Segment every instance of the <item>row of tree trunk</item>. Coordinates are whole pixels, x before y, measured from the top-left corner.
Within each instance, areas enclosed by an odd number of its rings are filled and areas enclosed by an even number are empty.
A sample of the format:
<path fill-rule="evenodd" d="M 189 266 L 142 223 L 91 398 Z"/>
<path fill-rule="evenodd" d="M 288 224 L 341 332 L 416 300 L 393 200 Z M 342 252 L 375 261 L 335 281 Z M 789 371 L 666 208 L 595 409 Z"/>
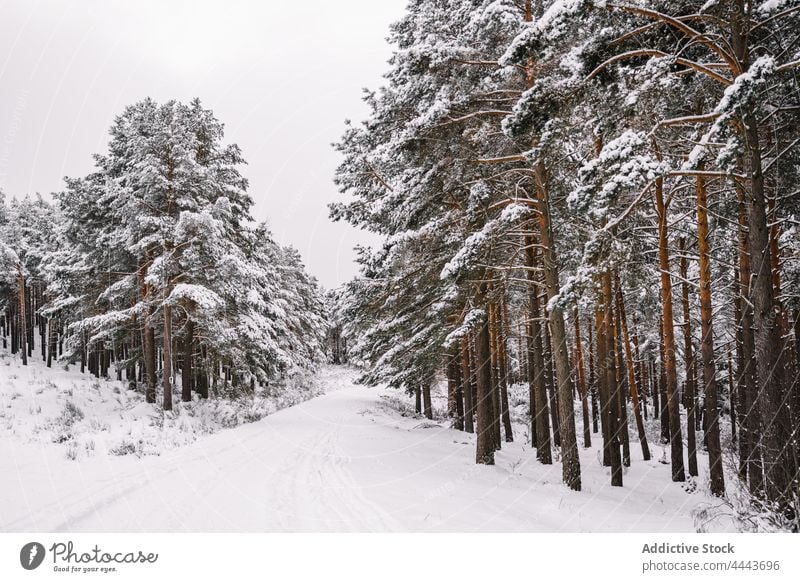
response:
<path fill-rule="evenodd" d="M 155 330 L 149 325 L 118 341 L 89 341 L 85 332 L 79 335 L 79 345 L 75 346 L 71 357 L 79 365 L 81 374 L 87 372 L 99 378 L 111 378 L 113 374 L 119 380 L 126 379 L 133 387 L 144 386 L 147 402 L 156 402 L 156 385 L 158 378 L 173 374 L 172 369 L 181 372 L 181 396 L 183 401 L 191 401 L 193 391 L 201 398 L 208 398 L 210 386 L 215 394 L 241 379 L 233 368 L 222 361 L 209 359 L 206 349 L 194 336 L 194 323 L 189 319 L 184 322 L 182 335 L 176 339 L 171 338 L 165 345 L 178 348 L 165 350 L 158 347 L 155 341 Z M 66 332 L 63 322 L 55 317 L 45 317 L 39 310 L 46 302 L 42 288 L 36 285 L 27 285 L 21 274 L 14 291 L 15 301 L 7 303 L 6 308 L 0 315 L 0 327 L 3 348 L 20 355 L 23 365 L 27 365 L 37 349 L 48 367 L 64 355 Z M 169 378 L 169 385 L 174 384 L 174 378 Z"/>

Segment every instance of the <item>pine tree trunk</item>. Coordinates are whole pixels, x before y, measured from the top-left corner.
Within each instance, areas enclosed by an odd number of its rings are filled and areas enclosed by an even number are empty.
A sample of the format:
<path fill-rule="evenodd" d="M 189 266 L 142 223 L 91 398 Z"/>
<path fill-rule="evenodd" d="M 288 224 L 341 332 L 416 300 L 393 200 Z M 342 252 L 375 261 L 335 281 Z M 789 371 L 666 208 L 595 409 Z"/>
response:
<path fill-rule="evenodd" d="M 460 371 L 459 360 L 456 352 L 452 357 L 452 365 L 456 383 L 456 420 L 455 429 L 464 431 L 464 423 L 465 409 L 463 385 L 460 375 Z"/>
<path fill-rule="evenodd" d="M 48 348 L 46 364 L 48 368 L 52 368 L 52 362 L 54 357 L 54 353 L 56 348 L 56 334 L 54 328 L 54 321 L 51 317 L 48 322 L 47 328 L 48 332 L 48 338 L 47 342 Z"/>
<path fill-rule="evenodd" d="M 737 435 L 737 427 L 736 404 L 739 395 L 736 395 L 735 384 L 733 377 L 733 360 L 732 351 L 729 345 L 727 356 L 728 386 L 729 391 L 731 426 L 731 442 L 732 448 L 736 449 Z"/>
<path fill-rule="evenodd" d="M 595 340 L 597 357 L 597 370 L 600 420 L 603 443 L 602 464 L 607 467 L 611 467 L 611 439 L 612 435 L 609 416 L 609 397 L 610 389 L 607 381 L 608 377 L 606 369 L 608 359 L 605 323 L 603 285 L 603 275 L 596 280 L 598 295 L 595 311 L 595 322 L 596 336 Z"/>
<path fill-rule="evenodd" d="M 27 289 L 26 306 L 27 309 L 26 318 L 27 327 L 26 325 L 27 343 L 27 353 L 28 357 L 31 357 L 34 349 L 34 338 L 33 327 L 34 321 L 33 300 L 31 289 Z"/>
<path fill-rule="evenodd" d="M 662 309 L 662 319 L 664 346 L 664 368 L 666 385 L 667 409 L 669 422 L 672 474 L 672 481 L 685 481 L 682 434 L 680 419 L 676 366 L 676 353 L 673 322 L 672 295 L 668 241 L 668 217 L 663 195 L 663 179 L 659 178 L 656 182 L 656 200 L 659 222 L 659 262 L 661 274 Z"/>
<path fill-rule="evenodd" d="M 430 386 L 430 382 L 426 382 L 422 384 L 422 392 L 424 412 L 424 416 L 429 419 L 433 419 Z"/>
<path fill-rule="evenodd" d="M 579 456 L 575 431 L 574 414 L 567 347 L 567 340 L 562 309 L 554 306 L 548 313 L 552 338 L 551 353 L 555 361 L 555 373 L 557 385 L 558 417 L 558 437 L 555 441 L 560 442 L 562 455 L 562 474 L 564 483 L 573 490 L 579 491 L 581 487 L 581 477 Z M 540 158 L 535 167 L 536 197 L 539 214 L 539 231 L 540 241 L 544 250 L 542 260 L 547 298 L 551 299 L 560 292 L 557 253 L 552 228 L 549 205 L 548 177 L 544 163 Z M 534 63 L 531 58 L 526 69 L 526 85 L 531 88 L 535 79 Z M 533 19 L 532 3 L 526 2 L 524 17 L 530 23 Z"/>
<path fill-rule="evenodd" d="M 469 433 L 474 433 L 474 405 L 472 397 L 472 371 L 470 363 L 470 358 L 469 341 L 468 337 L 464 337 L 461 342 L 461 388 L 464 400 L 464 430 Z"/>
<path fill-rule="evenodd" d="M 534 395 L 531 402 L 532 432 L 535 436 L 534 445 L 537 450 L 537 459 L 543 464 L 552 464 L 552 448 L 550 436 L 549 408 L 547 390 L 545 382 L 541 314 L 538 290 L 538 283 L 533 270 L 536 264 L 535 241 L 530 235 L 525 241 L 525 253 L 528 279 L 530 283 L 530 289 L 528 293 L 529 304 L 529 322 L 530 330 L 528 344 L 529 391 Z"/>
<path fill-rule="evenodd" d="M 508 372 L 507 341 L 506 333 L 508 329 L 507 321 L 508 317 L 505 301 L 501 301 L 498 311 L 498 320 L 499 326 L 498 335 L 500 382 L 500 394 L 501 416 L 503 424 L 505 440 L 507 442 L 513 442 L 513 429 L 510 416 L 508 392 L 508 384 L 509 376 Z"/>
<path fill-rule="evenodd" d="M 630 467 L 631 462 L 630 451 L 630 444 L 627 409 L 627 401 L 628 397 L 626 384 L 625 365 L 623 359 L 623 352 L 620 313 L 615 304 L 614 311 L 614 347 L 616 359 L 615 373 L 618 390 L 618 400 L 617 404 L 618 416 L 618 425 L 622 447 L 623 467 Z M 616 300 L 616 293 L 611 300 Z M 611 293 L 615 293 L 613 287 Z"/>
<path fill-rule="evenodd" d="M 635 364 L 633 358 L 630 341 L 624 304 L 624 299 L 618 277 L 617 280 L 617 306 L 622 327 L 622 334 L 624 343 L 627 366 L 628 380 L 638 435 L 644 461 L 650 460 L 650 453 L 645 431 L 639 396 L 638 383 L 634 369 Z"/>
<path fill-rule="evenodd" d="M 575 363 L 577 370 L 578 387 L 582 405 L 583 434 L 584 438 L 584 448 L 591 448 L 591 434 L 590 417 L 588 399 L 588 389 L 585 376 L 584 367 L 580 325 L 580 317 L 577 307 L 574 308 L 575 348 Z"/>
<path fill-rule="evenodd" d="M 453 372 L 453 364 L 451 355 L 448 354 L 445 359 L 446 363 L 445 367 L 447 382 L 447 416 L 451 421 L 451 426 L 455 427 L 457 422 L 456 403 L 457 381 Z"/>
<path fill-rule="evenodd" d="M 20 336 L 19 347 L 21 352 L 22 364 L 27 366 L 28 360 L 28 350 L 26 344 L 27 338 L 26 309 L 27 311 L 26 300 L 25 277 L 23 273 L 22 266 L 18 262 L 17 269 L 19 310 L 20 322 Z"/>
<path fill-rule="evenodd" d="M 757 363 L 756 372 L 757 387 L 756 391 L 755 412 L 759 417 L 764 430 L 758 433 L 757 439 L 762 445 L 765 490 L 769 499 L 783 505 L 789 504 L 788 495 L 791 477 L 785 472 L 792 466 L 788 458 L 788 452 L 793 449 L 781 442 L 784 408 L 783 403 L 784 387 L 775 373 L 779 368 L 781 344 L 776 316 L 776 309 L 771 272 L 772 263 L 768 229 L 758 120 L 749 104 L 745 104 L 741 109 L 741 127 L 750 186 L 748 201 L 748 238 L 752 275 L 752 284 L 749 298 L 753 308 L 755 354 Z M 731 9 L 731 45 L 735 56 L 745 70 L 749 69 L 749 49 L 748 45 L 750 21 L 748 8 L 743 0 L 737 0 Z"/>
<path fill-rule="evenodd" d="M 681 237 L 679 240 L 681 257 L 680 262 L 680 273 L 682 280 L 682 298 L 683 320 L 684 348 L 686 372 L 685 393 L 684 397 L 687 410 L 687 437 L 688 459 L 688 471 L 691 476 L 698 476 L 698 471 L 696 451 L 696 435 L 695 431 L 696 421 L 695 415 L 697 402 L 694 372 L 694 361 L 691 326 L 689 286 L 687 279 L 688 275 L 688 260 L 685 254 L 687 250 L 685 238 Z"/>
<path fill-rule="evenodd" d="M 608 400 L 606 406 L 607 423 L 609 436 L 609 458 L 611 469 L 611 485 L 622 487 L 623 483 L 623 471 L 622 467 L 619 408 L 619 387 L 617 383 L 614 322 L 613 309 L 613 298 L 610 272 L 606 271 L 602 276 L 603 310 L 603 316 L 602 332 L 598 328 L 598 341 L 601 346 L 603 356 L 599 359 L 603 364 L 605 379 L 606 392 Z"/>
<path fill-rule="evenodd" d="M 778 405 L 779 415 L 776 419 L 778 435 L 777 439 L 781 446 L 781 467 L 786 485 L 785 493 L 780 501 L 784 504 L 793 503 L 792 489 L 797 490 L 800 486 L 800 474 L 798 474 L 798 452 L 800 448 L 797 439 L 800 428 L 792 414 L 798 388 L 798 375 L 791 375 L 792 370 L 791 345 L 788 315 L 782 301 L 781 278 L 781 252 L 779 243 L 781 228 L 781 221 L 776 209 L 775 197 L 773 194 L 768 200 L 769 239 L 775 322 L 780 345 L 774 377 L 774 382 L 778 382 L 782 387 L 780 401 Z"/>
<path fill-rule="evenodd" d="M 743 187 L 737 184 L 737 194 L 739 206 L 738 254 L 739 262 L 739 281 L 737 298 L 740 308 L 738 332 L 741 338 L 740 345 L 741 352 L 737 368 L 739 403 L 739 414 L 741 425 L 739 444 L 740 474 L 743 479 L 747 479 L 750 493 L 756 496 L 763 488 L 763 473 L 761 455 L 761 446 L 758 436 L 761 432 L 760 417 L 755 409 L 757 397 L 754 327 L 752 306 L 749 300 L 750 295 L 751 273 L 749 245 L 747 231 L 746 195 Z"/>
<path fill-rule="evenodd" d="M 641 408 L 644 420 L 648 420 L 647 405 L 647 395 L 648 391 L 645 365 L 640 353 L 639 344 L 639 338 L 637 333 L 632 333 L 632 341 L 634 349 L 634 358 L 636 362 L 636 384 L 639 389 L 639 396 L 641 403 Z M 633 321 L 635 327 L 639 326 L 635 315 Z"/>
<path fill-rule="evenodd" d="M 663 339 L 661 323 L 659 317 L 659 348 L 658 361 L 659 361 L 658 372 L 655 360 L 650 360 L 649 365 L 650 363 L 651 396 L 653 403 L 653 416 L 655 420 L 661 420 L 661 414 L 660 398 L 661 390 L 661 372 L 663 365 Z M 668 442 L 668 437 L 665 441 L 662 438 L 662 442 Z"/>
<path fill-rule="evenodd" d="M 415 385 L 413 391 L 414 389 L 415 401 L 415 410 L 417 414 L 422 414 L 422 394 L 420 385 Z"/>
<path fill-rule="evenodd" d="M 707 191 L 704 176 L 698 176 L 696 180 L 699 258 L 700 268 L 700 299 L 703 367 L 704 397 L 707 421 L 706 439 L 709 456 L 710 486 L 712 494 L 722 497 L 725 493 L 719 429 L 719 407 L 717 391 L 713 336 L 711 282 L 712 284 L 710 255 L 709 230 L 707 211 Z"/>
<path fill-rule="evenodd" d="M 457 430 L 464 430 L 464 412 L 463 391 L 461 386 L 460 371 L 460 367 L 458 355 L 458 351 L 454 350 L 453 352 L 447 355 L 447 368 L 448 394 L 448 414 L 452 420 L 452 427 Z"/>
<path fill-rule="evenodd" d="M 477 415 L 477 437 L 476 460 L 478 464 L 494 465 L 495 441 L 493 431 L 492 397 L 491 364 L 489 324 L 488 309 L 486 316 L 479 326 L 476 338 L 476 354 L 475 362 L 477 382 L 477 401 L 476 405 Z"/>
<path fill-rule="evenodd" d="M 502 445 L 501 435 L 500 384 L 499 378 L 500 374 L 498 359 L 498 330 L 497 305 L 491 302 L 488 306 L 490 350 L 491 370 L 491 401 L 492 429 L 494 445 L 494 450 L 500 450 Z"/>
<path fill-rule="evenodd" d="M 189 402 L 192 400 L 193 358 L 194 346 L 194 322 L 188 318 L 185 327 L 185 336 L 183 342 L 184 351 L 183 355 L 181 375 L 182 391 L 182 401 Z"/>
<path fill-rule="evenodd" d="M 49 340 L 47 334 L 47 320 L 42 316 L 38 314 L 37 319 L 39 327 L 41 353 L 43 361 L 47 361 L 47 349 L 49 346 Z M 38 305 L 37 309 L 41 307 L 44 302 L 44 296 L 42 290 L 39 288 L 38 295 Z"/>
<path fill-rule="evenodd" d="M 142 342 L 144 367 L 145 398 L 147 403 L 155 403 L 156 399 L 156 356 L 155 335 L 154 328 L 152 324 L 152 314 L 151 309 L 148 303 L 150 298 L 150 289 L 145 279 L 148 258 L 146 254 L 144 260 L 140 262 L 138 273 L 140 288 L 140 298 L 145 304 L 143 319 L 143 325 Z"/>
<path fill-rule="evenodd" d="M 542 327 L 544 365 L 544 372 L 543 376 L 548 396 L 548 407 L 550 411 L 550 420 L 552 427 L 553 437 L 553 443 L 556 447 L 560 447 L 561 443 L 559 427 L 559 423 L 557 397 L 555 384 L 552 354 L 551 337 L 548 324 L 546 321 Z M 545 313 L 546 318 L 549 316 Z"/>
<path fill-rule="evenodd" d="M 172 410 L 172 386 L 173 378 L 172 355 L 172 308 L 168 305 L 163 306 L 164 316 L 163 339 L 163 371 L 162 375 L 163 383 L 163 408 L 166 412 Z"/>
<path fill-rule="evenodd" d="M 591 398 L 592 420 L 592 432 L 596 434 L 599 429 L 598 425 L 599 419 L 598 393 L 597 378 L 595 370 L 594 355 L 595 353 L 593 335 L 593 325 L 590 317 L 589 324 L 587 327 L 588 333 L 589 372 L 589 383 Z"/>

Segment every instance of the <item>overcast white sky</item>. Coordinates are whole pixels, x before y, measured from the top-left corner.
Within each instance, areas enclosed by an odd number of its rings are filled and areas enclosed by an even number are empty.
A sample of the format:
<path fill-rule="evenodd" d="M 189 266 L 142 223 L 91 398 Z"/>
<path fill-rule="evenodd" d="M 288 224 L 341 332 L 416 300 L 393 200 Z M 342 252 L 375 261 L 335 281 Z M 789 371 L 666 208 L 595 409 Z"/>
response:
<path fill-rule="evenodd" d="M 336 286 L 354 275 L 352 246 L 370 239 L 347 225 L 328 221 L 327 203 L 339 197 L 331 178 L 339 157 L 329 144 L 341 136 L 344 118 L 361 119 L 367 110 L 360 99 L 362 87 L 378 87 L 392 48 L 385 42 L 389 24 L 401 17 L 407 0 L 184 1 L 176 0 L 115 1 L 103 0 L 0 0 L 0 188 L 9 196 L 61 190 L 64 176 L 81 176 L 92 169 L 92 153 L 105 151 L 108 127 L 125 106 L 149 95 L 160 102 L 172 98 L 187 101 L 197 95 L 226 125 L 226 141 L 239 144 L 249 165 L 244 168 L 254 200 L 256 219 L 268 221 L 278 241 L 298 247 L 310 270 L 327 287 Z"/>

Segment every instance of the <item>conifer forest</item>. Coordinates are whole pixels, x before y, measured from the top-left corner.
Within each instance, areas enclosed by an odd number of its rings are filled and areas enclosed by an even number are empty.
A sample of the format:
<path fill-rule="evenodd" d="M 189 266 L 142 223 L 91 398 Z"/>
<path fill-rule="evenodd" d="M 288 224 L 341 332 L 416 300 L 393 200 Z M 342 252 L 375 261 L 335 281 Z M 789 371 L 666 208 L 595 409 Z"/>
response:
<path fill-rule="evenodd" d="M 800 531 L 800 2 L 793 0 L 411 0 L 387 33 L 391 53 L 379 85 L 363 90 L 364 118 L 347 121 L 332 147 L 337 158 L 327 219 L 371 237 L 354 250 L 357 275 L 335 287 L 322 286 L 297 250 L 272 233 L 281 225 L 264 222 L 246 176 L 252 166 L 273 163 L 230 142 L 228 127 L 203 100 L 143 98 L 119 109 L 86 174 L 68 177 L 50 193 L 0 191 L 0 439 L 19 447 L 44 447 L 66 467 L 102 472 L 98 458 L 129 457 L 158 466 L 207 438 L 209 455 L 239 455 L 224 468 L 230 489 L 211 487 L 205 495 L 229 521 L 208 522 L 187 501 L 171 500 L 188 530 L 463 531 Z M 128 522 L 118 502 L 65 520 L 67 529 L 168 528 L 159 521 Z M 51 529 L 61 525 L 28 508 L 28 515 L 0 510 L 0 531 Z M 143 500 L 181 488 L 177 481 L 154 481 L 125 465 Z M 267 492 L 262 513 L 239 507 L 230 493 Z M 184 455 L 191 482 L 204 484 L 202 461 Z M 224 444 L 239 441 L 261 453 L 231 452 Z M 77 480 L 72 494 L 78 507 L 86 483 Z"/>

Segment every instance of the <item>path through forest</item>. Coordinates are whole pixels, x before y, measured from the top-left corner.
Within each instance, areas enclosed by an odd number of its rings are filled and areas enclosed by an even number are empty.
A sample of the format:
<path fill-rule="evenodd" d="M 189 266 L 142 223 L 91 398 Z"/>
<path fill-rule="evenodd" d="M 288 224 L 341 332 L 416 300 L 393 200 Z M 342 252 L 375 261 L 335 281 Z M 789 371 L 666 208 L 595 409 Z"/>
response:
<path fill-rule="evenodd" d="M 596 448 L 582 451 L 585 489 L 578 494 L 561 485 L 561 464 L 540 465 L 522 436 L 498 454 L 496 467 L 475 465 L 473 436 L 449 429 L 446 422 L 434 423 L 401 413 L 406 398 L 392 390 L 355 386 L 351 369 L 333 367 L 325 369 L 326 394 L 247 425 L 203 437 L 193 444 L 145 457 L 100 455 L 74 461 L 64 458 L 63 446 L 14 442 L 11 438 L 0 439 L 0 531 L 565 531 L 695 531 L 691 511 L 709 501 L 701 490 L 687 492 L 685 485 L 669 482 L 667 464 L 635 458 L 622 489 L 608 486 L 607 468 L 599 466 Z"/>

